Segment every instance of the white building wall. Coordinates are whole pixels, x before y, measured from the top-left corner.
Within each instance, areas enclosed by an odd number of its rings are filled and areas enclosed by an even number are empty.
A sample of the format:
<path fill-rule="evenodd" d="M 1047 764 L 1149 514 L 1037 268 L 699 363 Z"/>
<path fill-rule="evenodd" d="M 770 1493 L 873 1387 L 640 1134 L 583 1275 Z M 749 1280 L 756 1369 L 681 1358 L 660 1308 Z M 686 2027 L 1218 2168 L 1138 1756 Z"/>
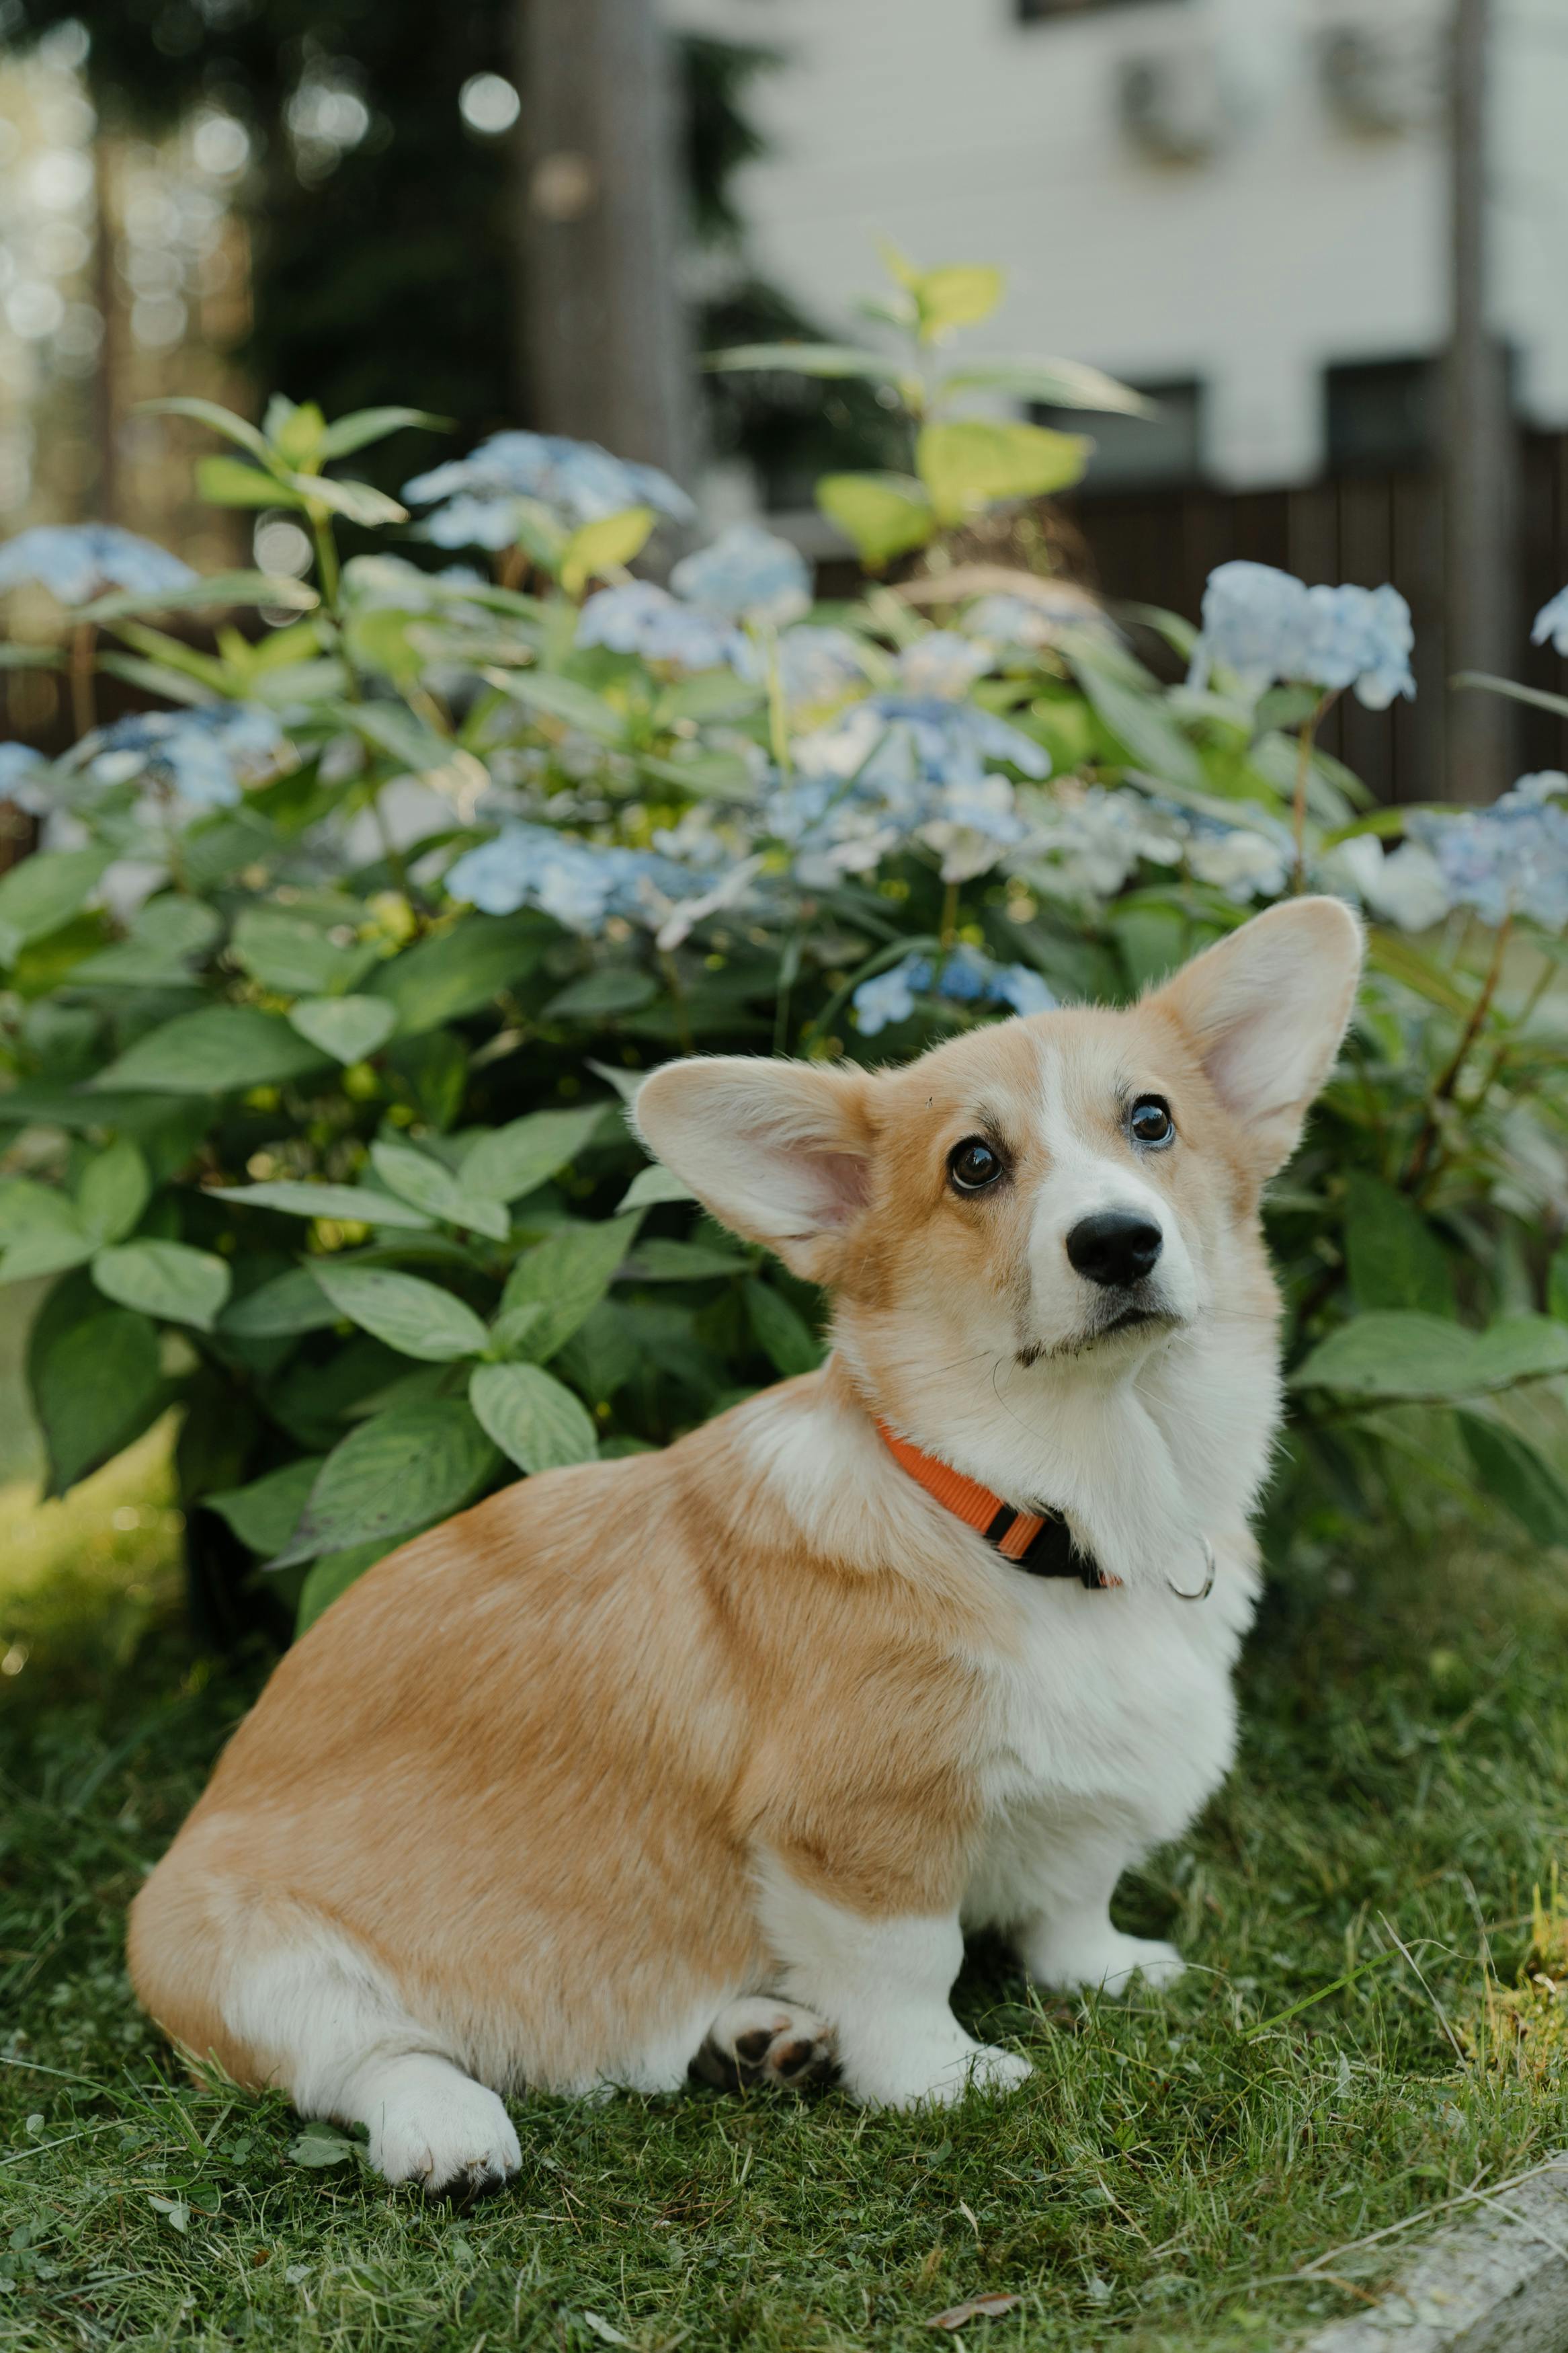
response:
<path fill-rule="evenodd" d="M 668 0 L 678 21 L 786 51 L 790 63 L 754 84 L 754 111 L 773 152 L 746 173 L 740 192 L 761 264 L 833 328 L 853 325 L 853 300 L 879 276 L 873 239 L 888 235 L 917 261 L 998 260 L 1009 272 L 1009 300 L 968 349 L 1066 353 L 1145 383 L 1196 377 L 1205 385 L 1205 470 L 1236 488 L 1310 480 L 1324 460 L 1322 372 L 1331 364 L 1436 353 L 1447 332 L 1447 184 L 1438 84 L 1447 0 L 1141 0 L 1058 21 L 1020 25 L 1011 0 Z M 1519 351 L 1521 396 L 1531 422 L 1568 427 L 1568 0 L 1499 0 L 1503 29 L 1493 111 L 1498 323 Z M 1126 58 L 1170 51 L 1212 62 L 1226 123 L 1213 154 L 1190 164 L 1155 161 L 1131 138 L 1119 115 L 1119 72 Z M 1359 25 L 1401 42 L 1412 119 L 1404 130 L 1369 134 L 1345 127 L 1324 98 L 1316 60 L 1323 33 Z"/>

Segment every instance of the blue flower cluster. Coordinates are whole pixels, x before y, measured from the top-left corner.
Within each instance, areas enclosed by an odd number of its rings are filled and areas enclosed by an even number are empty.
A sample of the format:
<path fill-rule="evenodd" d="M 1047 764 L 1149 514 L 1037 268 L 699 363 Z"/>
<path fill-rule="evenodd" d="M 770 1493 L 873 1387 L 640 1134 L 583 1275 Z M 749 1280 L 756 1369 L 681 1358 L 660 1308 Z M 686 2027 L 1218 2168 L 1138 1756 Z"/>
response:
<path fill-rule="evenodd" d="M 960 945 L 939 963 L 922 955 L 912 955 L 857 987 L 852 999 L 858 1030 L 868 1038 L 913 1017 L 917 996 L 933 996 L 952 1002 L 1005 1004 L 1020 1016 L 1049 1011 L 1058 1002 L 1038 973 L 1019 964 L 1002 968 L 967 945 Z"/>
<path fill-rule="evenodd" d="M 31 815 L 44 814 L 47 805 L 42 781 L 50 766 L 42 754 L 31 746 L 17 742 L 0 743 L 0 800 L 9 800 Z"/>
<path fill-rule="evenodd" d="M 188 565 L 151 541 L 114 525 L 92 523 L 77 525 L 39 525 L 25 531 L 0 549 L 0 592 L 26 584 L 40 585 L 67 607 L 84 605 L 111 589 L 148 596 L 189 586 L 199 576 Z"/>
<path fill-rule="evenodd" d="M 1568 656 L 1568 588 L 1563 588 L 1536 616 L 1532 630 L 1532 643 L 1539 645 L 1550 642 L 1560 655 Z"/>
<path fill-rule="evenodd" d="M 257 782 L 285 762 L 287 744 L 277 717 L 264 706 L 230 702 L 174 711 L 132 714 L 84 740 L 85 772 L 96 783 L 108 788 L 140 779 L 173 791 L 179 798 L 197 807 L 230 807 L 240 800 L 245 785 Z"/>
<path fill-rule="evenodd" d="M 587 600 L 579 617 L 576 643 L 583 647 L 599 646 L 693 670 L 727 666 L 760 681 L 766 669 L 743 633 L 742 624 L 782 626 L 810 609 L 811 576 L 805 560 L 793 545 L 752 524 L 740 524 L 673 568 L 670 591 L 639 579 L 602 589 Z"/>
<path fill-rule="evenodd" d="M 679 521 L 689 521 L 695 511 L 686 493 L 660 470 L 619 459 L 599 446 L 556 436 L 511 429 L 492 435 L 466 459 L 449 461 L 408 480 L 402 492 L 410 504 L 434 506 L 420 527 L 424 536 L 443 547 L 479 546 L 495 552 L 514 544 L 519 535 L 518 501 L 532 501 L 547 508 L 569 529 L 643 505 Z"/>
<path fill-rule="evenodd" d="M 1435 855 L 1452 904 L 1469 908 L 1494 927 L 1511 914 L 1523 914 L 1554 934 L 1568 927 L 1568 774 L 1548 771 L 1522 776 L 1512 790 L 1489 807 L 1450 818 L 1426 812 L 1413 813 L 1409 831 Z"/>
<path fill-rule="evenodd" d="M 526 905 L 538 908 L 569 929 L 588 936 L 597 934 L 611 916 L 618 915 L 652 927 L 665 921 L 673 903 L 708 891 L 713 880 L 655 854 L 612 845 L 592 844 L 536 824 L 509 824 L 492 839 L 463 853 L 447 871 L 445 885 L 450 896 L 490 914 L 509 914 Z"/>
<path fill-rule="evenodd" d="M 1415 638 L 1408 605 L 1390 585 L 1371 590 L 1352 586 L 1309 587 L 1295 576 L 1266 565 L 1236 560 L 1210 574 L 1203 605 L 1203 628 L 1194 659 L 1193 683 L 1204 685 L 1215 663 L 1234 671 L 1246 691 L 1256 695 L 1275 681 L 1310 683 L 1329 691 L 1352 689 L 1364 707 L 1382 711 L 1399 695 L 1413 698 L 1415 691 L 1409 660 Z"/>

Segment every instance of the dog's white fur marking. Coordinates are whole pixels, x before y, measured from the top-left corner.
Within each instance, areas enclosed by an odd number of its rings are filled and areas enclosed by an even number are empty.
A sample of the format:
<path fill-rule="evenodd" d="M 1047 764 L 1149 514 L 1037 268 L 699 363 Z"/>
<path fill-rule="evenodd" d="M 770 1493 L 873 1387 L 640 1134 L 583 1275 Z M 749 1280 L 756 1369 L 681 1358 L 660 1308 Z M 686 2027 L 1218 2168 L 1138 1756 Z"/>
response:
<path fill-rule="evenodd" d="M 772 1856 L 759 1858 L 760 1910 L 770 1944 L 782 1962 L 780 1984 L 788 1994 L 834 2021 L 843 2081 L 853 2097 L 868 2105 L 900 2108 L 952 2103 L 971 2088 L 999 2092 L 1014 2089 L 1033 2072 L 1021 2057 L 975 2042 L 953 2018 L 948 1998 L 963 1958 L 963 1937 L 958 1915 L 874 1920 L 845 1909 L 799 1884 Z"/>

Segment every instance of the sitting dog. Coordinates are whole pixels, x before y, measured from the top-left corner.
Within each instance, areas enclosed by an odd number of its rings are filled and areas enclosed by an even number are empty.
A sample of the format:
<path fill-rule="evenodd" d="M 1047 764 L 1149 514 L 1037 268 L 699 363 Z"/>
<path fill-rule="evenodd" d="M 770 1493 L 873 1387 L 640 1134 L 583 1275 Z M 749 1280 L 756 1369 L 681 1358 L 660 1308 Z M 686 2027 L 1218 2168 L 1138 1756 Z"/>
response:
<path fill-rule="evenodd" d="M 635 1113 L 646 1144 L 722 1222 L 833 1296 L 833 1355 L 821 1370 L 755 1395 L 663 1451 L 529 1477 L 400 1548 L 359 1580 L 285 1657 L 132 1912 L 130 1962 L 139 1996 L 174 2038 L 250 2085 L 282 2085 L 300 2114 L 363 2122 L 383 2174 L 461 2193 L 502 2181 L 521 2162 L 505 2090 L 674 2089 L 695 2063 L 721 2077 L 790 2081 L 835 2058 L 853 2099 L 900 2108 L 1018 2085 L 1026 2062 L 969 2037 L 948 2006 L 967 1926 L 1004 1931 L 1030 1978 L 1058 1988 L 1169 1984 L 1179 1955 L 1113 1926 L 1109 1902 L 1127 1864 L 1184 1830 L 1228 1769 L 1235 1730 L 1230 1673 L 1258 1590 L 1247 1515 L 1265 1476 L 1279 1408 L 1276 1296 L 1259 1235 L 1259 1190 L 1289 1155 L 1351 1014 L 1362 949 L 1356 920 L 1336 901 L 1302 899 L 1253 919 L 1130 1010 L 1068 1009 L 974 1029 L 891 1071 L 736 1057 L 677 1060 L 645 1081 Z"/>

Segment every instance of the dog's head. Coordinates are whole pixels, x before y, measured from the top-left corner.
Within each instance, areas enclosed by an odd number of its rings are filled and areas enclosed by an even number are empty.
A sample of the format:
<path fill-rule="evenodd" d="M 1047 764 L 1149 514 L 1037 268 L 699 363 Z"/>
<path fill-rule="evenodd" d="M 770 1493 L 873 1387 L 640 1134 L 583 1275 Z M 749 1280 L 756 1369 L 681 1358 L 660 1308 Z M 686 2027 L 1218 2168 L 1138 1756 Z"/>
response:
<path fill-rule="evenodd" d="M 1123 1379 L 1168 1337 L 1226 1313 L 1267 1322 L 1273 1306 L 1257 1228 L 1260 1188 L 1293 1151 L 1306 1112 L 1331 1069 L 1353 1002 L 1363 944 L 1356 920 L 1335 900 L 1306 898 L 1254 919 L 1129 1010 L 1073 1009 L 1005 1021 L 948 1041 L 903 1069 L 879 1071 L 741 1057 L 683 1060 L 656 1071 L 638 1093 L 636 1119 L 647 1145 L 730 1229 L 774 1250 L 795 1272 L 834 1290 L 840 1341 L 881 1408 L 932 1440 L 940 1436 L 937 1388 L 964 1387 L 964 1368 L 1005 1367 L 1007 1393 L 1069 1377 L 1077 1388 Z"/>

